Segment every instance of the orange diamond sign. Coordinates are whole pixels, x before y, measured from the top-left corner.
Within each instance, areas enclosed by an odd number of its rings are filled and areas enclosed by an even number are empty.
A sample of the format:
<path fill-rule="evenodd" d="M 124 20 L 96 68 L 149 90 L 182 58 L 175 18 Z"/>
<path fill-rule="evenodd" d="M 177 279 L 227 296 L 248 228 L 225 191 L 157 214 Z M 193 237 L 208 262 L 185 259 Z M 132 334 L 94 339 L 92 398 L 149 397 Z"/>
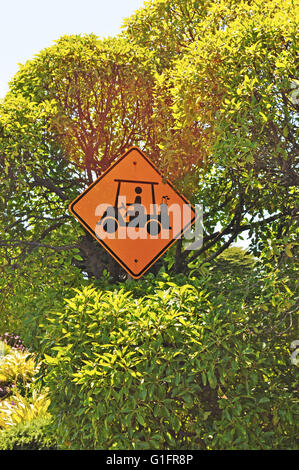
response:
<path fill-rule="evenodd" d="M 195 210 L 190 204 L 162 175 L 150 159 L 140 150 L 136 147 L 132 147 L 123 155 L 81 194 L 70 204 L 69 210 L 94 237 L 119 263 L 133 278 L 140 278 L 192 224 L 195 220 Z"/>

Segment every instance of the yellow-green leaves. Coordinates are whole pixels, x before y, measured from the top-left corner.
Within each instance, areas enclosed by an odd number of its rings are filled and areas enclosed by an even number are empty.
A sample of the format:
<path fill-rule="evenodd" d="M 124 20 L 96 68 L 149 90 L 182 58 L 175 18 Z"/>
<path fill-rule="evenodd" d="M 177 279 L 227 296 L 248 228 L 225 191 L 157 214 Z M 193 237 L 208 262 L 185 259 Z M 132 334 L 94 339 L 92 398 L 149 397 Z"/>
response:
<path fill-rule="evenodd" d="M 17 383 L 24 384 L 27 382 L 32 380 L 34 376 L 39 371 L 39 365 L 36 365 L 34 356 L 31 355 L 27 352 L 23 352 L 16 349 L 12 349 L 0 360 L 0 382 L 7 383 Z"/>
<path fill-rule="evenodd" d="M 43 340 L 44 354 L 53 413 L 59 413 L 59 439 L 66 439 L 72 448 L 98 448 L 113 449 L 122 448 L 143 449 L 145 441 L 148 448 L 177 447 L 221 449 L 278 448 L 285 432 L 292 433 L 295 402 L 292 393 L 292 372 L 284 336 L 271 337 L 274 318 L 278 325 L 280 312 L 292 306 L 292 293 L 276 287 L 279 278 L 271 273 L 264 279 L 260 269 L 255 269 L 255 259 L 236 247 L 222 256 L 214 268 L 212 277 L 205 280 L 196 277 L 171 279 L 164 273 L 156 280 L 152 277 L 134 285 L 127 281 L 122 289 L 104 290 L 87 287 L 66 302 L 65 307 L 48 319 Z M 285 415 L 281 420 L 282 429 L 274 428 L 271 437 L 261 430 L 274 416 L 273 410 L 277 405 Z M 247 277 L 252 278 L 252 288 L 245 293 L 244 288 Z M 286 441 L 293 446 L 293 437 Z M 209 296 L 205 288 L 209 286 Z"/>
<path fill-rule="evenodd" d="M 44 417 L 47 413 L 50 403 L 49 399 L 46 392 L 41 393 L 33 391 L 31 396 L 25 397 L 16 391 L 14 394 L 13 399 L 7 399 L 1 402 L 0 403 L 0 428 L 4 428 L 9 426 L 13 426 L 22 423 L 29 423 L 39 417 Z"/>

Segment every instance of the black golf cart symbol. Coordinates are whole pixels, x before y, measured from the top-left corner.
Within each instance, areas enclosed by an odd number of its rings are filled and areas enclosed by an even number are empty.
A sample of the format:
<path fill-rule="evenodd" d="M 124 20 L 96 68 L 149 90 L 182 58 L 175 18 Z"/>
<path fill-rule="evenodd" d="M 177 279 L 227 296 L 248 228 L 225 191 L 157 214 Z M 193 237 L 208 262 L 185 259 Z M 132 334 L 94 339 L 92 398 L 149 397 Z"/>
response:
<path fill-rule="evenodd" d="M 114 233 L 118 230 L 118 226 L 132 227 L 141 228 L 146 227 L 147 232 L 151 235 L 158 235 L 161 231 L 161 229 L 170 229 L 169 224 L 168 204 L 169 196 L 162 196 L 162 202 L 158 208 L 155 195 L 155 185 L 160 184 L 157 182 L 117 179 L 113 180 L 117 183 L 117 188 L 114 206 L 109 206 L 107 207 L 98 224 L 102 226 L 104 231 L 108 233 Z M 119 206 L 119 200 L 121 185 L 123 183 L 135 184 L 135 191 L 136 195 L 133 203 L 126 203 L 126 208 L 123 203 Z M 153 210 L 153 214 L 147 214 L 144 206 L 142 203 L 142 185 L 151 185 L 152 206 Z M 120 209 L 125 210 L 125 215 L 121 214 Z"/>

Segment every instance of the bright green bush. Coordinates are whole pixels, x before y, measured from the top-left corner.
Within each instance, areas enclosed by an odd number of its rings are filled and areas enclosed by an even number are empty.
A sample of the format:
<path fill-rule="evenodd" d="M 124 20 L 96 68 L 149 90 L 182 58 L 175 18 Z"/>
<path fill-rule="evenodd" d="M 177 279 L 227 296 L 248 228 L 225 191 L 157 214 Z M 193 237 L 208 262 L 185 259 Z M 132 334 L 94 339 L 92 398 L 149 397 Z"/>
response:
<path fill-rule="evenodd" d="M 0 431 L 0 450 L 55 450 L 57 447 L 55 436 L 48 433 L 50 418 L 39 418 L 28 423 L 24 423 L 6 428 L 5 430 Z"/>
<path fill-rule="evenodd" d="M 0 367 L 2 363 L 4 358 L 3 356 L 7 356 L 6 355 L 11 353 L 12 349 L 8 344 L 1 340 L 0 341 Z"/>
<path fill-rule="evenodd" d="M 33 389 L 32 394 L 26 396 L 22 396 L 16 389 L 11 397 L 0 402 L 0 429 L 22 423 L 29 423 L 37 418 L 46 416 L 50 402 L 46 391 L 41 392 Z"/>
<path fill-rule="evenodd" d="M 28 351 L 20 351 L 16 349 L 12 348 L 7 353 L 2 359 L 0 363 L 0 382 L 9 383 L 17 383 L 24 384 L 32 380 L 34 375 L 38 372 L 39 368 L 39 364 L 36 364 L 34 356 L 28 353 Z"/>
<path fill-rule="evenodd" d="M 170 282 L 160 285 L 152 296 L 134 298 L 132 294 L 122 291 L 100 291 L 86 287 L 67 302 L 64 310 L 51 315 L 44 327 L 46 331 L 43 341 L 46 373 L 45 381 L 50 390 L 51 410 L 56 419 L 54 424 L 61 446 L 75 449 L 191 449 L 262 449 L 295 448 L 295 368 L 291 363 L 285 335 L 274 337 L 267 333 L 268 314 L 261 309 L 250 308 L 244 304 L 234 311 L 227 309 L 222 295 L 210 298 L 204 289 L 196 287 L 196 279 L 192 285 L 177 286 Z"/>

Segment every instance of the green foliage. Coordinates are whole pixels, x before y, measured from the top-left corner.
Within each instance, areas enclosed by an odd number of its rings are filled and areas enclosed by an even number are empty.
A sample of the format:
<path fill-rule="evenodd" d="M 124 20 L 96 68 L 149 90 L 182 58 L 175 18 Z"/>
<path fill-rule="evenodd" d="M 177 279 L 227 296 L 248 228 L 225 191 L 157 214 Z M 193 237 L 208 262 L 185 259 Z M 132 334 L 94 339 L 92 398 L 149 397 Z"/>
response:
<path fill-rule="evenodd" d="M 147 127 L 149 123 L 151 104 L 152 76 L 147 51 L 131 45 L 121 37 L 101 39 L 93 35 L 83 35 L 63 36 L 51 47 L 42 51 L 34 60 L 30 61 L 22 67 L 11 83 L 12 94 L 23 100 L 29 99 L 33 109 L 42 110 L 43 116 L 50 118 L 50 127 L 62 145 L 70 161 L 80 168 L 87 168 L 90 177 L 90 170 L 97 172 L 106 168 L 112 158 L 126 146 L 130 145 L 132 128 L 128 124 L 133 125 L 135 138 L 142 140 L 149 131 Z"/>
<path fill-rule="evenodd" d="M 208 253 L 208 259 L 222 247 L 229 246 L 237 235 L 248 228 L 255 254 L 261 252 L 268 240 L 285 236 L 284 245 L 295 242 L 297 237 L 295 196 L 298 192 L 298 174 L 296 164 L 298 132 L 298 103 L 294 98 L 294 89 L 297 72 L 296 58 L 298 26 L 298 16 L 294 0 L 263 0 L 251 1 L 225 0 L 214 1 L 180 0 L 152 0 L 126 20 L 123 34 L 130 42 L 155 50 L 156 68 L 156 120 L 167 124 L 159 136 L 160 158 L 181 187 L 190 191 L 191 200 L 204 203 L 204 248 L 197 254 Z M 218 235 L 216 225 L 220 223 L 221 229 Z M 213 253 L 207 252 L 213 246 Z"/>
<path fill-rule="evenodd" d="M 14 425 L 0 431 L 0 450 L 53 450 L 57 449 L 56 439 L 48 433 L 48 430 L 50 419 L 45 417 L 36 419 L 30 422 Z"/>
<path fill-rule="evenodd" d="M 12 348 L 17 349 L 21 351 L 24 351 L 25 347 L 23 342 L 19 335 L 12 333 L 6 332 L 1 336 L 0 337 L 0 345 L 2 341 L 3 343 L 4 341 L 5 346 Z"/>
<path fill-rule="evenodd" d="M 9 331 L 21 336 L 26 346 L 45 357 L 40 376 L 49 387 L 55 432 L 64 448 L 85 449 L 149 448 L 166 449 L 292 449 L 296 447 L 295 392 L 298 369 L 291 363 L 289 345 L 298 338 L 294 320 L 298 303 L 295 262 L 298 251 L 296 146 L 297 138 L 296 42 L 298 26 L 294 0 L 150 0 L 126 22 L 122 36 L 100 40 L 95 35 L 65 36 L 22 66 L 12 81 L 10 91 L 0 105 L 0 270 L 0 336 Z M 115 268 L 115 264 L 67 212 L 69 202 L 131 145 L 140 145 L 190 200 L 204 204 L 203 247 L 195 252 L 183 251 L 184 244 L 177 243 L 144 279 L 134 281 Z M 0 402 L 0 422 L 11 429 L 0 433 L 1 446 L 11 431 L 11 445 L 25 434 L 29 443 L 31 431 L 13 423 L 30 420 L 34 428 L 37 416 L 46 414 L 49 403 L 48 395 L 27 388 L 36 370 L 32 357 L 5 347 L 5 355 L 0 367 L 0 381 L 18 383 L 15 395 Z M 230 246 L 243 232 L 249 232 L 253 256 Z M 30 445 L 44 447 L 42 433 L 38 429 Z"/>
<path fill-rule="evenodd" d="M 0 402 L 0 428 L 4 428 L 8 426 L 13 426 L 20 423 L 28 423 L 39 417 L 43 417 L 47 415 L 48 408 L 50 404 L 50 401 L 45 390 L 42 394 L 39 390 L 33 390 L 32 395 L 27 394 L 26 396 L 23 396 L 15 389 L 13 396 Z"/>
<path fill-rule="evenodd" d="M 257 260 L 249 253 L 243 250 L 242 248 L 236 246 L 227 249 L 215 260 L 214 264 L 217 270 L 219 270 L 223 273 L 230 273 L 231 277 L 238 276 L 238 275 L 244 277 L 244 274 L 252 272 L 257 262 Z"/>
<path fill-rule="evenodd" d="M 48 283 L 63 289 L 62 276 L 71 286 L 79 275 L 100 278 L 106 268 L 117 280 L 125 280 L 125 275 L 95 243 L 67 212 L 67 204 L 131 145 L 137 145 L 144 149 L 160 168 L 191 201 L 205 204 L 203 248 L 193 253 L 177 250 L 172 263 L 163 262 L 177 273 L 199 256 L 203 262 L 210 262 L 235 241 L 239 234 L 249 231 L 255 256 L 267 246 L 267 239 L 280 240 L 282 251 L 291 252 L 296 243 L 296 199 L 298 183 L 296 162 L 297 140 L 296 60 L 298 21 L 294 0 L 264 0 L 154 0 L 147 3 L 126 21 L 122 35 L 115 38 L 99 39 L 94 34 L 65 36 L 22 66 L 12 81 L 10 90 L 0 108 L 0 176 L 3 187 L 0 203 L 2 218 L 0 228 L 0 259 L 3 271 L 0 282 L 4 293 L 3 317 L 7 323 L 12 310 L 5 296 L 25 288 L 32 297 L 31 270 L 41 292 Z M 41 257 L 49 279 L 39 273 Z M 14 316 L 23 309 L 15 308 Z"/>
<path fill-rule="evenodd" d="M 0 382 L 2 395 L 3 399 L 0 402 L 0 448 L 35 448 L 42 447 L 47 445 L 48 439 L 43 439 L 41 425 L 36 419 L 49 419 L 48 409 L 50 402 L 45 389 L 41 391 L 34 382 L 34 380 L 39 370 L 39 366 L 34 356 L 26 351 L 15 349 L 3 343 L 7 350 L 7 354 L 0 357 Z M 9 428 L 13 430 L 11 433 L 2 431 Z M 30 425 L 31 421 L 35 423 L 31 429 Z M 21 424 L 25 425 L 22 428 L 17 426 Z M 7 441 L 11 435 L 11 442 Z"/>
<path fill-rule="evenodd" d="M 18 384 L 16 383 L 24 384 L 32 380 L 33 377 L 38 371 L 39 366 L 37 365 L 34 357 L 27 352 L 20 351 L 16 349 L 11 348 L 9 352 L 1 359 L 0 364 L 0 382 Z"/>
<path fill-rule="evenodd" d="M 67 302 L 63 311 L 52 314 L 46 325 L 46 334 L 43 340 L 46 374 L 45 379 L 50 390 L 51 409 L 56 418 L 55 427 L 63 447 L 78 449 L 151 449 L 271 449 L 295 447 L 295 367 L 291 365 L 286 332 L 275 337 L 268 329 L 269 316 L 261 307 L 264 298 L 255 309 L 245 303 L 238 310 L 229 309 L 221 295 L 209 296 L 202 283 L 194 278 L 180 287 L 170 280 L 160 281 L 153 295 L 138 297 L 123 291 L 99 291 L 88 287 Z"/>
<path fill-rule="evenodd" d="M 5 342 L 1 340 L 0 341 L 0 362 L 1 360 L 0 364 L 2 364 L 2 356 L 9 354 L 12 352 L 12 348 Z"/>

